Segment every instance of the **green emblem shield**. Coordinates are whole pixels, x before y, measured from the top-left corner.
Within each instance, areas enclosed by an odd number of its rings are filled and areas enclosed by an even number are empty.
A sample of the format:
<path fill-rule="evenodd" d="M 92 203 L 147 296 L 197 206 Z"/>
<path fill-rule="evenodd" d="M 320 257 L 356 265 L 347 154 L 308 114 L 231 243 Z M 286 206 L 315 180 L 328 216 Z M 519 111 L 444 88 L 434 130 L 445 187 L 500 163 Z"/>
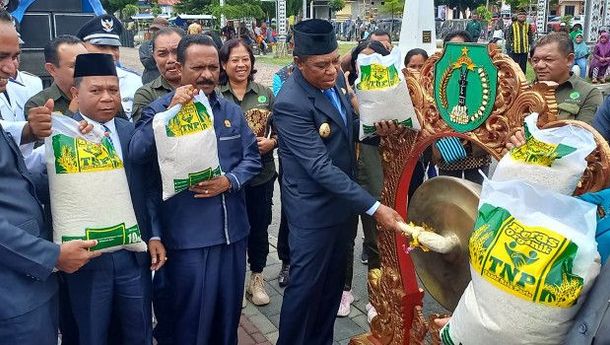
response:
<path fill-rule="evenodd" d="M 461 133 L 471 131 L 483 124 L 492 112 L 496 97 L 498 72 L 496 68 L 488 54 L 487 46 L 483 45 L 467 43 L 447 43 L 441 59 L 435 64 L 435 101 L 441 116 L 454 130 Z"/>

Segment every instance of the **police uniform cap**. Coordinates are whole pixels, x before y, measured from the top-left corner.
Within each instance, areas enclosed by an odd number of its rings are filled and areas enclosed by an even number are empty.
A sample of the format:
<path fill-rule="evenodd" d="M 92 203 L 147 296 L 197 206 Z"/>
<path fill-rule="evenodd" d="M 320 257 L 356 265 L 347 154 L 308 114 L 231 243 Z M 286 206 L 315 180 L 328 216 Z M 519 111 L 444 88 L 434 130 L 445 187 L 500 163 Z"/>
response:
<path fill-rule="evenodd" d="M 105 15 L 97 16 L 85 23 L 80 29 L 76 35 L 78 37 L 85 42 L 88 42 L 94 45 L 121 46 L 120 37 L 124 29 L 122 23 L 115 17 L 106 13 Z"/>
<path fill-rule="evenodd" d="M 331 23 L 325 20 L 317 19 L 309 19 L 301 22 L 294 26 L 294 44 L 293 55 L 298 56 L 322 55 L 334 52 L 338 47 L 335 31 Z"/>
<path fill-rule="evenodd" d="M 74 78 L 94 76 L 117 76 L 116 68 L 114 62 L 112 55 L 100 53 L 87 53 L 85 54 L 81 54 L 76 57 L 74 73 Z"/>

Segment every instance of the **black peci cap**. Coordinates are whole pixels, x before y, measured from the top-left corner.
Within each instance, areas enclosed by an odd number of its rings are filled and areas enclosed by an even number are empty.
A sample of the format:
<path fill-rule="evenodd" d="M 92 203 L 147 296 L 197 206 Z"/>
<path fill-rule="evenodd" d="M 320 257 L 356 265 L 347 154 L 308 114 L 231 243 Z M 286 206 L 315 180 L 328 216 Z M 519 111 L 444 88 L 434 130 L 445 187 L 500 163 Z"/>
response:
<path fill-rule="evenodd" d="M 76 58 L 74 73 L 74 78 L 94 76 L 117 76 L 116 68 L 114 62 L 112 55 L 99 53 L 87 53 L 78 55 Z"/>
<path fill-rule="evenodd" d="M 294 26 L 294 44 L 293 55 L 298 56 L 323 55 L 328 54 L 334 51 L 338 48 L 335 31 L 331 23 L 325 20 L 317 19 L 312 19 L 303 21 Z"/>

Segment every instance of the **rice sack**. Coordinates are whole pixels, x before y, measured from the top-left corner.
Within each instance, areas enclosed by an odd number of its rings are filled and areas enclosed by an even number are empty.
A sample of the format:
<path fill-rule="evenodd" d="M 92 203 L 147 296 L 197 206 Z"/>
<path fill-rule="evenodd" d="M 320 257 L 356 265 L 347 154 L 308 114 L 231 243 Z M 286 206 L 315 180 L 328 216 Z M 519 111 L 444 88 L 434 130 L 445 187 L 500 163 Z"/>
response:
<path fill-rule="evenodd" d="M 110 138 L 105 136 L 103 130 L 97 127 L 85 136 L 80 133 L 78 122 L 66 116 L 55 114 L 52 118 L 53 134 L 45 139 L 46 161 L 51 201 L 51 211 L 53 220 L 54 242 L 58 244 L 73 240 L 97 240 L 98 244 L 91 249 L 108 252 L 124 249 L 140 252 L 148 250 L 146 244 L 142 241 L 140 229 L 137 223 L 123 162 L 117 153 Z"/>
<path fill-rule="evenodd" d="M 586 129 L 573 125 L 565 125 L 561 127 L 545 129 L 538 129 L 537 124 L 538 114 L 534 113 L 525 118 L 525 131 L 526 145 L 513 149 L 500 160 L 492 178 L 495 181 L 503 181 L 519 179 L 527 181 L 556 192 L 572 196 L 587 166 L 586 157 L 597 147 L 593 135 Z"/>
<path fill-rule="evenodd" d="M 355 84 L 355 91 L 359 105 L 360 125 L 360 140 L 373 136 L 376 130 L 373 124 L 386 120 L 393 120 L 407 127 L 419 130 L 421 127 L 416 115 L 408 89 L 401 70 L 402 63 L 399 49 L 395 49 L 389 55 L 383 56 L 377 53 L 370 55 L 359 54 L 357 61 L 359 74 Z"/>
<path fill-rule="evenodd" d="M 596 206 L 567 195 L 547 191 L 521 181 L 497 182 L 486 180 L 483 184 L 478 215 L 469 243 L 469 258 L 472 279 L 461 298 L 450 321 L 440 332 L 443 344 L 483 345 L 496 344 L 508 345 L 519 344 L 561 344 L 572 325 L 574 317 L 581 305 L 600 268 L 595 239 L 596 221 Z"/>
<path fill-rule="evenodd" d="M 178 104 L 164 112 L 159 113 L 154 116 L 152 125 L 156 144 L 158 160 L 162 179 L 162 199 L 166 200 L 176 194 L 181 192 L 198 183 L 221 175 L 221 171 L 217 148 L 217 139 L 214 127 L 214 120 L 211 107 L 206 96 L 201 91 L 193 101 L 184 105 Z"/>

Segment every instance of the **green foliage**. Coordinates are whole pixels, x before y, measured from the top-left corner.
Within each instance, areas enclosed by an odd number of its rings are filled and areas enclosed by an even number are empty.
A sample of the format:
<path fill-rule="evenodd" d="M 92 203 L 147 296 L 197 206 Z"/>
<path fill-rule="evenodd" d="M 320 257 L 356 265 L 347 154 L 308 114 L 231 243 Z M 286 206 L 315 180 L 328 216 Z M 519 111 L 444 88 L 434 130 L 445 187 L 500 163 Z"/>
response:
<path fill-rule="evenodd" d="M 116 12 L 120 12 L 128 5 L 135 5 L 137 4 L 137 0 L 103 0 L 101 1 L 102 5 L 107 12 L 108 13 L 112 14 Z"/>
<path fill-rule="evenodd" d="M 131 4 L 127 4 L 121 11 L 123 18 L 129 18 L 139 13 L 139 7 L 135 5 Z"/>
<path fill-rule="evenodd" d="M 393 16 L 402 14 L 404 8 L 405 2 L 405 0 L 385 0 L 382 6 L 381 7 L 381 11 L 385 13 L 391 14 Z"/>
<path fill-rule="evenodd" d="M 160 15 L 162 13 L 162 9 L 159 5 L 155 3 L 151 8 L 152 13 L 155 17 Z"/>
<path fill-rule="evenodd" d="M 520 9 L 524 9 L 529 5 L 530 1 L 528 0 L 505 0 L 505 3 L 511 6 L 511 10 L 514 14 L 515 13 Z"/>
<path fill-rule="evenodd" d="M 225 5 L 221 7 L 218 3 L 214 3 L 210 8 L 213 15 L 218 18 L 223 14 L 228 19 L 255 18 L 258 19 L 262 19 L 265 17 L 265 13 L 261 7 L 260 1 L 254 0 L 228 0 Z"/>
<path fill-rule="evenodd" d="M 480 6 L 476 8 L 475 13 L 479 16 L 481 20 L 488 22 L 492 19 L 493 15 L 491 11 L 485 6 L 484 5 L 480 5 Z"/>
<path fill-rule="evenodd" d="M 181 0 L 178 4 L 174 5 L 175 12 L 179 14 L 210 14 L 210 8 L 212 4 L 212 0 Z M 218 5 L 218 0 L 214 2 Z"/>
<path fill-rule="evenodd" d="M 329 2 L 329 6 L 332 11 L 335 12 L 341 11 L 345 6 L 345 1 L 343 0 L 330 0 Z"/>
<path fill-rule="evenodd" d="M 562 16 L 560 20 L 561 23 L 565 23 L 568 28 L 570 28 L 572 24 L 571 25 L 573 17 L 574 16 L 568 15 L 564 16 Z"/>

